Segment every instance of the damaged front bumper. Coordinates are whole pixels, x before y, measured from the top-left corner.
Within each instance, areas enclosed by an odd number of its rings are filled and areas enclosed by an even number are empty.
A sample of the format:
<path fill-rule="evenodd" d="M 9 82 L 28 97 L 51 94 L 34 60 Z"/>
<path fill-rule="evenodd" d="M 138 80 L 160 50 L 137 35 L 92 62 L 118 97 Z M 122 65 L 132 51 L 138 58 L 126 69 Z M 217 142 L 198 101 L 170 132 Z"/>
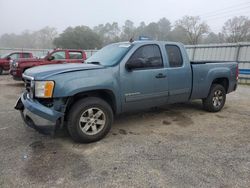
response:
<path fill-rule="evenodd" d="M 55 131 L 58 127 L 62 127 L 63 121 L 64 113 L 57 111 L 52 108 L 47 107 L 43 105 L 37 101 L 31 98 L 30 98 L 28 93 L 23 93 L 19 99 L 18 100 L 15 106 L 15 109 L 20 111 L 21 115 L 22 118 L 25 123 L 25 124 L 41 133 L 46 134 L 54 133 Z"/>

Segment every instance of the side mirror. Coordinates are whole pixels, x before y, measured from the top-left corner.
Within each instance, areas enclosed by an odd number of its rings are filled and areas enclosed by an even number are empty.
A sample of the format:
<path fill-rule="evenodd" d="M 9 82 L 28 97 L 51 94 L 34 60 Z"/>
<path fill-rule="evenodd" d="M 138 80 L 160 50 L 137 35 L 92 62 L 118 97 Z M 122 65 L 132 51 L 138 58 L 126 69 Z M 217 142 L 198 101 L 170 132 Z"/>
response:
<path fill-rule="evenodd" d="M 55 57 L 54 56 L 50 56 L 46 59 L 49 61 L 51 61 L 55 59 Z"/>
<path fill-rule="evenodd" d="M 126 63 L 125 68 L 130 71 L 134 70 L 132 69 L 137 69 L 142 68 L 146 65 L 145 64 L 142 58 L 138 58 L 136 59 L 130 60 Z"/>
<path fill-rule="evenodd" d="M 11 57 L 9 56 L 6 57 L 7 60 L 11 60 Z"/>

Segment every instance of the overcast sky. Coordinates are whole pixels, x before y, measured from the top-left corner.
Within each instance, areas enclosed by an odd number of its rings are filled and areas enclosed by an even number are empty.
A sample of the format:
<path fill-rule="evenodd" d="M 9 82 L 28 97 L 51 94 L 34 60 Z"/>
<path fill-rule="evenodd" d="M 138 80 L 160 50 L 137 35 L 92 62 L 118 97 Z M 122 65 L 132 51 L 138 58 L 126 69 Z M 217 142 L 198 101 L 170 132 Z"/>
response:
<path fill-rule="evenodd" d="M 178 19 L 186 15 L 199 16 L 205 21 L 206 21 L 214 32 L 219 32 L 223 24 L 230 17 L 242 15 L 250 17 L 250 0 L 70 0 L 0 0 L 0 36 L 4 33 L 20 33 L 25 30 L 29 30 L 31 31 L 38 30 L 46 26 L 56 27 L 60 33 L 68 26 L 86 25 L 91 27 L 109 22 L 118 22 L 120 26 L 128 19 L 132 21 L 137 25 L 143 20 L 147 24 L 151 22 L 157 22 L 160 18 L 165 17 L 173 23 Z"/>

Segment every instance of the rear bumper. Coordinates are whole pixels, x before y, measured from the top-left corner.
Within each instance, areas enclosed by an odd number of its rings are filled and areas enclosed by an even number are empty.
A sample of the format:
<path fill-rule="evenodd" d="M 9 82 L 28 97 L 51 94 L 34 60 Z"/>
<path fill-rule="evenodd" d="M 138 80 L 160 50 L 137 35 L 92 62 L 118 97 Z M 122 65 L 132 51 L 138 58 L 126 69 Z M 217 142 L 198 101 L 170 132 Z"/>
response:
<path fill-rule="evenodd" d="M 64 117 L 64 113 L 59 112 L 52 109 L 44 106 L 36 101 L 30 98 L 28 94 L 27 93 L 23 93 L 17 102 L 15 106 L 15 109 L 20 110 L 21 116 L 26 125 L 37 130 L 39 132 L 44 134 L 48 134 L 54 131 L 55 131 L 56 128 L 60 126 L 62 122 L 62 118 Z"/>

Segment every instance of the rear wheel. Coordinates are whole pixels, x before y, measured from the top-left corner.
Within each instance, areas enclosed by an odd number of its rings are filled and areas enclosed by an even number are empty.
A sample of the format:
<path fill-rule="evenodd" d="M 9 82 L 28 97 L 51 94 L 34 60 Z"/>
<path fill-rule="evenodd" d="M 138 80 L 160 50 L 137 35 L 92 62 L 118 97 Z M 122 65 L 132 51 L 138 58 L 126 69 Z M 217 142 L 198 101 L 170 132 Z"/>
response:
<path fill-rule="evenodd" d="M 0 67 L 0 75 L 2 75 L 3 71 L 2 67 Z"/>
<path fill-rule="evenodd" d="M 225 103 L 226 99 L 226 93 L 225 89 L 222 85 L 218 84 L 213 84 L 211 87 L 209 94 L 207 97 L 208 98 L 203 99 L 203 103 L 204 109 L 210 112 L 216 112 L 220 111 L 223 107 Z"/>
<path fill-rule="evenodd" d="M 97 141 L 101 139 L 106 136 L 106 135 L 109 131 L 113 122 L 113 112 L 109 104 L 105 101 L 101 99 L 94 97 L 89 97 L 80 100 L 75 103 L 71 108 L 68 115 L 68 122 L 67 127 L 71 136 L 74 141 L 79 142 L 87 143 Z"/>

